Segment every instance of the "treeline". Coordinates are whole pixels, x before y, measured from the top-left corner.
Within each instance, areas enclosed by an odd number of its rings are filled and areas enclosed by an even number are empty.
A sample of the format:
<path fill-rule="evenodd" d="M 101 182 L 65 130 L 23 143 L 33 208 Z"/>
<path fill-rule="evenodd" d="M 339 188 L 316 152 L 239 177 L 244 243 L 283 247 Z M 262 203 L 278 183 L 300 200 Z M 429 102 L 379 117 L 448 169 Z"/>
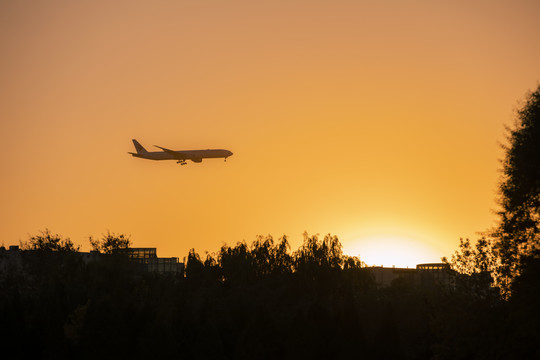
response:
<path fill-rule="evenodd" d="M 9 356 L 43 358 L 219 358 L 223 359 L 266 358 L 450 359 L 469 358 L 530 358 L 536 356 L 539 334 L 537 330 L 538 264 L 528 267 L 531 273 L 521 275 L 511 300 L 504 300 L 488 281 L 480 281 L 472 274 L 457 275 L 455 288 L 423 287 L 404 278 L 396 280 L 387 288 L 377 288 L 369 271 L 357 258 L 343 255 L 338 237 L 328 235 L 322 239 L 306 235 L 299 249 L 292 252 L 286 238 L 260 237 L 250 245 L 243 243 L 223 247 L 215 254 L 207 254 L 203 259 L 192 249 L 187 258 L 185 275 L 162 275 L 142 272 L 124 256 L 105 250 L 98 261 L 85 263 L 80 255 L 71 248 L 67 239 L 46 232 L 30 239 L 29 251 L 20 251 L 16 257 L 7 251 L 0 252 L 0 307 L 1 337 L 4 341 L 3 352 Z M 120 236 L 109 234 L 97 243 L 123 244 L 110 239 Z M 47 243 L 68 245 L 56 247 Z"/>
<path fill-rule="evenodd" d="M 303 245 L 294 253 L 290 253 L 290 246 L 285 235 L 276 244 L 271 236 L 264 237 L 260 236 L 249 246 L 244 241 L 233 247 L 225 245 L 214 255 L 207 253 L 204 261 L 194 249 L 189 252 L 186 263 L 186 277 L 195 283 L 208 282 L 226 282 L 232 284 L 250 283 L 270 278 L 277 278 L 294 273 L 312 280 L 338 273 L 346 273 L 365 274 L 360 271 L 366 265 L 358 258 L 342 254 L 342 246 L 336 236 L 326 235 L 322 240 L 316 236 L 310 236 L 305 232 Z"/>

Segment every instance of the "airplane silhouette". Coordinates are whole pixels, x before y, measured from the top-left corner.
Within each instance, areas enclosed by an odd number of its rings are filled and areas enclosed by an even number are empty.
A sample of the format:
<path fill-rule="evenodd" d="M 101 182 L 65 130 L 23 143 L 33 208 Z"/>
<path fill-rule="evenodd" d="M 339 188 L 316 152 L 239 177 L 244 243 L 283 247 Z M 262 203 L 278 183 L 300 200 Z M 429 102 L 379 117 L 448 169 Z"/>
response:
<path fill-rule="evenodd" d="M 136 139 L 132 139 L 137 153 L 127 152 L 134 157 L 136 157 L 153 160 L 175 160 L 182 165 L 187 165 L 186 160 L 190 160 L 199 164 L 205 158 L 224 158 L 226 162 L 227 157 L 234 155 L 231 151 L 222 149 L 191 150 L 185 150 L 175 151 L 160 146 L 154 145 L 163 151 L 153 152 L 148 152 Z"/>

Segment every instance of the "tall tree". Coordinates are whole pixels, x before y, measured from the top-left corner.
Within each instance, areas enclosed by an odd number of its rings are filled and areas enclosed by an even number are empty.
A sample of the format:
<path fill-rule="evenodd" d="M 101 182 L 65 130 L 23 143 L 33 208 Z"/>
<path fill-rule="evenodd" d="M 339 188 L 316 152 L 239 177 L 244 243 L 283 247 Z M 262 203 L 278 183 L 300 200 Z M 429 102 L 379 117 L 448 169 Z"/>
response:
<path fill-rule="evenodd" d="M 540 85 L 536 90 L 528 94 L 521 108 L 517 110 L 515 124 L 507 129 L 507 144 L 503 146 L 506 155 L 502 161 L 502 174 L 499 186 L 499 201 L 501 208 L 498 214 L 500 218 L 499 224 L 494 233 L 495 243 L 495 252 L 500 262 L 498 277 L 503 288 L 509 289 L 512 279 L 519 275 L 525 258 L 540 255 L 540 248 L 539 244 L 540 236 Z"/>

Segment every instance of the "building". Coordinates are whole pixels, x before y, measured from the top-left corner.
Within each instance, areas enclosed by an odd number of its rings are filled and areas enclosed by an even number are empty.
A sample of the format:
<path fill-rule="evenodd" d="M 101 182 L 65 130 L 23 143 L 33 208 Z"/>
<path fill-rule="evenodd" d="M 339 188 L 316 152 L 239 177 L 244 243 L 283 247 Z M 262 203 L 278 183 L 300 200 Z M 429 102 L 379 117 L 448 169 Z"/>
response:
<path fill-rule="evenodd" d="M 161 258 L 157 257 L 157 252 L 156 248 L 129 248 L 127 249 L 122 249 L 115 252 L 117 254 L 127 255 L 131 261 L 139 265 L 142 271 L 153 272 L 163 274 L 179 274 L 183 275 L 184 269 L 184 263 L 181 263 L 177 257 L 165 258 Z M 91 263 L 99 260 L 104 256 L 109 256 L 106 254 L 102 254 L 97 251 L 92 251 L 88 252 L 78 252 L 85 264 Z"/>
<path fill-rule="evenodd" d="M 386 267 L 381 267 L 374 266 L 368 268 L 374 278 L 376 284 L 380 287 L 390 286 L 395 279 L 402 278 L 409 279 L 413 281 L 416 275 L 416 269 L 412 268 L 398 268 L 394 267 L 390 268 Z"/>
<path fill-rule="evenodd" d="M 140 264 L 143 269 L 149 272 L 154 272 L 162 274 L 183 274 L 184 268 L 184 264 L 179 262 L 177 257 L 165 258 L 158 258 L 157 255 L 156 248 L 130 248 L 122 251 L 124 253 L 134 262 Z"/>
<path fill-rule="evenodd" d="M 417 285 L 426 286 L 436 286 L 453 287 L 455 274 L 450 268 L 448 264 L 440 263 L 417 264 L 415 268 L 397 268 L 395 267 L 389 268 L 373 266 L 368 268 L 373 276 L 377 286 L 381 287 L 390 286 L 394 280 L 403 279 Z"/>
<path fill-rule="evenodd" d="M 434 285 L 448 287 L 455 287 L 455 272 L 451 270 L 449 264 L 441 263 L 427 263 L 425 264 L 419 264 L 416 266 L 417 274 L 417 280 L 420 284 L 425 286 Z"/>

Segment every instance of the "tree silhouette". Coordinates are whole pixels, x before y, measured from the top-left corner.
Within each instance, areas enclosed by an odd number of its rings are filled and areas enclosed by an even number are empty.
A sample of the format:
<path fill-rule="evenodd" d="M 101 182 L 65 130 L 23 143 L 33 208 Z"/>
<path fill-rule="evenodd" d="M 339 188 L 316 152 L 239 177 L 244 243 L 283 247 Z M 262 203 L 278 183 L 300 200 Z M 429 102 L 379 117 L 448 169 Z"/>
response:
<path fill-rule="evenodd" d="M 317 235 L 309 236 L 306 231 L 304 234 L 304 241 L 300 248 L 294 253 L 294 261 L 295 269 L 300 272 L 305 272 L 310 274 L 314 274 L 320 270 L 337 269 L 341 269 L 344 262 L 344 259 L 342 251 L 342 246 L 337 237 L 329 234 L 325 235 L 324 240 L 319 240 Z"/>
<path fill-rule="evenodd" d="M 97 251 L 101 253 L 107 254 L 111 254 L 115 252 L 128 249 L 131 245 L 130 237 L 123 234 L 118 234 L 112 233 L 108 231 L 107 234 L 103 235 L 102 239 L 95 239 L 89 236 L 89 241 L 92 247 L 92 251 Z"/>
<path fill-rule="evenodd" d="M 28 241 L 21 244 L 21 248 L 24 250 L 53 251 L 60 251 L 73 252 L 78 251 L 80 247 L 76 245 L 68 238 L 64 238 L 57 234 L 52 234 L 47 227 L 44 231 L 40 231 L 40 234 L 36 235 L 30 237 Z"/>
<path fill-rule="evenodd" d="M 244 242 L 240 242 L 234 247 L 229 247 L 225 245 L 221 248 L 218 256 L 219 262 L 223 272 L 224 280 L 232 282 L 240 282 L 251 281 L 255 279 L 256 273 L 255 275 L 254 261 L 248 245 Z"/>
<path fill-rule="evenodd" d="M 185 274 L 188 279 L 197 281 L 201 280 L 204 269 L 204 265 L 200 258 L 199 254 L 195 252 L 195 249 L 190 249 L 188 255 L 186 265 Z"/>
<path fill-rule="evenodd" d="M 471 245 L 470 240 L 461 238 L 460 241 L 459 249 L 454 252 L 449 260 L 445 257 L 441 258 L 443 262 L 449 264 L 453 270 L 461 274 L 468 275 L 492 272 L 495 266 L 495 261 L 492 248 L 491 247 L 492 245 L 490 241 L 484 237 L 481 237 L 476 243 L 474 247 Z"/>
<path fill-rule="evenodd" d="M 502 162 L 502 175 L 499 187 L 500 203 L 501 209 L 498 214 L 500 218 L 499 225 L 493 233 L 495 239 L 495 250 L 500 263 L 498 271 L 498 278 L 504 289 L 509 290 L 513 278 L 520 274 L 524 257 L 540 255 L 540 107 L 540 85 L 535 91 L 529 93 L 523 106 L 517 111 L 516 122 L 513 127 L 508 127 L 507 144 L 503 146 L 505 156 Z"/>
<path fill-rule="evenodd" d="M 493 286 L 493 277 L 496 266 L 496 260 L 493 251 L 492 240 L 481 237 L 472 247 L 470 240 L 461 238 L 459 248 L 452 255 L 450 261 L 445 257 L 441 258 L 443 262 L 450 265 L 451 269 L 457 273 L 454 278 L 456 282 L 457 290 L 461 292 L 465 292 L 474 297 L 491 298 L 498 297 L 498 291 Z"/>

